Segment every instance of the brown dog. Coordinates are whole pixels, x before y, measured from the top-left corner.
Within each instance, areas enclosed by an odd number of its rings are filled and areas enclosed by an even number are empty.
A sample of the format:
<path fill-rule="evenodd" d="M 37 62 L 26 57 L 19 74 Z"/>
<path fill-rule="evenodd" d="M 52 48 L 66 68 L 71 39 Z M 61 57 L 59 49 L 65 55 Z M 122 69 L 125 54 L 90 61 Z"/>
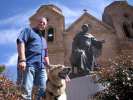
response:
<path fill-rule="evenodd" d="M 49 69 L 50 67 L 48 74 L 48 80 L 46 86 L 46 99 L 44 100 L 67 100 L 66 91 L 65 93 L 66 85 L 66 78 L 68 78 L 68 74 L 69 74 L 71 69 L 70 67 L 66 67 L 63 65 L 49 65 Z"/>

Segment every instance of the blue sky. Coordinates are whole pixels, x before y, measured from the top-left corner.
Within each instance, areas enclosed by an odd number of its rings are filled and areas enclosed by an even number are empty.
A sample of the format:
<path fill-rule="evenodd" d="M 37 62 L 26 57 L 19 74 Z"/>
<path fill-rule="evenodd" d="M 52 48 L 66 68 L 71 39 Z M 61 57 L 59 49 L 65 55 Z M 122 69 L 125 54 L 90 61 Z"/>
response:
<path fill-rule="evenodd" d="M 83 9 L 87 9 L 90 14 L 94 16 L 100 20 L 102 19 L 102 14 L 105 7 L 114 1 L 117 1 L 115 0 L 1 0 L 0 3 L 0 43 L 0 64 L 4 64 L 8 67 L 16 66 L 17 55 L 16 44 L 15 42 L 19 32 L 20 32 L 20 30 L 28 24 L 28 18 L 33 14 L 34 14 L 37 9 L 42 5 L 50 3 L 54 4 L 60 8 L 61 8 L 65 17 L 65 22 L 67 27 L 69 25 L 83 13 Z M 128 4 L 133 5 L 133 0 L 128 0 Z"/>

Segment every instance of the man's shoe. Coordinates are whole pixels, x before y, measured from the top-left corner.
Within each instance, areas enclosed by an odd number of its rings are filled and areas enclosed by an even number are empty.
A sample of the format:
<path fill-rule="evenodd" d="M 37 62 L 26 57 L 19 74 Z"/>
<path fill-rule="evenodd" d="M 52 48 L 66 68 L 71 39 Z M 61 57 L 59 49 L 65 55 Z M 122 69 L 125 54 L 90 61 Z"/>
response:
<path fill-rule="evenodd" d="M 31 100 L 31 97 L 24 94 L 21 94 L 21 97 L 25 100 Z"/>

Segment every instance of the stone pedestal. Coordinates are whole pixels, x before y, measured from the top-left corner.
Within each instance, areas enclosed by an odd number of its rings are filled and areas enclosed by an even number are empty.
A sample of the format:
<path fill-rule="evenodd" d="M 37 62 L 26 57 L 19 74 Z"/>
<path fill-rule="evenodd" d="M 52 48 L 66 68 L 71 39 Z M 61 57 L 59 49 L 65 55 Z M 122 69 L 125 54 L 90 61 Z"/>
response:
<path fill-rule="evenodd" d="M 84 76 L 72 79 L 71 80 L 68 84 L 67 82 L 67 90 L 66 88 L 67 94 L 67 100 L 92 100 L 89 98 L 93 97 L 93 95 L 102 90 L 106 88 L 101 85 L 102 84 L 96 83 L 97 77 L 94 77 L 94 75 L 87 75 L 85 76 Z"/>

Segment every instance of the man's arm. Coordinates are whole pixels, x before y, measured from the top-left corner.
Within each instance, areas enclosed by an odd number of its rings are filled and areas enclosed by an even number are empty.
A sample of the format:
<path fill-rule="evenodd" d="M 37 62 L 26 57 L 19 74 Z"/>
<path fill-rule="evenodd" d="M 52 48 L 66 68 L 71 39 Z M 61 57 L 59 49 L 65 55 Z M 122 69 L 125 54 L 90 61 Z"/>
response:
<path fill-rule="evenodd" d="M 48 54 L 48 49 L 47 48 L 43 49 L 45 50 L 45 53 L 44 60 L 46 64 L 46 71 L 48 75 L 49 72 L 49 63 L 50 65 Z"/>
<path fill-rule="evenodd" d="M 48 57 L 44 57 L 44 59 L 46 63 L 46 71 L 48 75 L 49 71 L 49 57 L 47 56 Z"/>
<path fill-rule="evenodd" d="M 48 49 L 47 48 L 43 49 L 45 50 L 45 53 L 44 60 L 46 64 L 46 66 L 49 65 L 49 60 L 48 53 Z"/>
<path fill-rule="evenodd" d="M 46 63 L 46 65 L 49 65 L 49 57 L 47 56 L 48 57 L 44 57 L 44 59 Z"/>
<path fill-rule="evenodd" d="M 17 47 L 18 52 L 19 60 L 26 60 L 25 55 L 25 44 L 23 43 L 19 43 L 18 42 Z"/>
<path fill-rule="evenodd" d="M 19 67 L 21 71 L 25 70 L 26 66 L 26 62 L 25 49 L 25 45 L 28 41 L 28 40 L 30 37 L 30 32 L 31 32 L 29 28 L 24 28 L 20 33 L 18 37 L 16 43 L 17 41 L 17 45 L 18 57 L 19 57 L 18 62 L 18 67 Z"/>
<path fill-rule="evenodd" d="M 26 67 L 26 63 L 25 50 L 25 45 L 22 41 L 22 43 L 17 43 L 17 48 L 19 60 L 18 61 L 18 65 L 21 70 L 24 71 Z"/>

